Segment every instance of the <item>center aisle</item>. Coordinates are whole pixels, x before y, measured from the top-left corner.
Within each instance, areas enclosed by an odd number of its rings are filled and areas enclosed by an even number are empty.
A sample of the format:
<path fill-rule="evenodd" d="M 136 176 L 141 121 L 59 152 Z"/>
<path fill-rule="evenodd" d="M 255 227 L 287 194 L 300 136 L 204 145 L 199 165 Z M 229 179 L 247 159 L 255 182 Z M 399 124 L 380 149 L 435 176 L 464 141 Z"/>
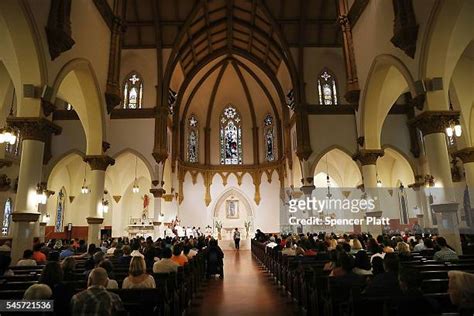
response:
<path fill-rule="evenodd" d="M 207 285 L 203 290 L 202 297 L 193 301 L 197 306 L 191 307 L 189 315 L 240 315 L 244 316 L 251 315 L 270 315 L 274 316 L 285 315 L 296 315 L 293 311 L 292 304 L 288 303 L 288 299 L 279 292 L 267 273 L 260 269 L 256 261 L 252 256 L 250 250 L 242 250 L 238 251 L 230 250 L 224 252 L 224 280 L 211 278 L 207 283 Z"/>

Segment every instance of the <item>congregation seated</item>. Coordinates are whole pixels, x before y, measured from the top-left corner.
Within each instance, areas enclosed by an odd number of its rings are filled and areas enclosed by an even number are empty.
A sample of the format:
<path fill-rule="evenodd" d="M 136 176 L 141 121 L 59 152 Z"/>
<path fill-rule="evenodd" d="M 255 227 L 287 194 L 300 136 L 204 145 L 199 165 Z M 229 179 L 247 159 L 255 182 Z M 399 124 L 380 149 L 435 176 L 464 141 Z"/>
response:
<path fill-rule="evenodd" d="M 397 250 L 400 261 L 409 261 L 413 259 L 413 255 L 411 254 L 410 247 L 408 244 L 402 241 L 401 241 L 397 243 L 396 250 Z"/>
<path fill-rule="evenodd" d="M 371 264 L 367 254 L 364 250 L 359 250 L 355 255 L 354 267 L 352 270 L 353 273 L 360 275 L 372 275 L 371 266 Z"/>
<path fill-rule="evenodd" d="M 449 283 L 448 292 L 450 296 L 451 301 L 458 309 L 461 315 L 474 315 L 474 274 L 468 273 L 461 271 L 448 271 Z"/>
<path fill-rule="evenodd" d="M 285 243 L 285 247 L 282 251 L 282 254 L 285 255 L 292 256 L 296 255 L 296 252 L 294 248 L 293 247 L 293 242 L 292 244 L 291 240 L 287 240 L 286 245 Z"/>
<path fill-rule="evenodd" d="M 28 300 L 46 300 L 51 298 L 52 296 L 52 291 L 50 287 L 48 285 L 44 284 L 33 284 L 26 290 L 24 294 L 23 299 Z"/>
<path fill-rule="evenodd" d="M 117 281 L 113 279 L 113 265 L 111 261 L 109 260 L 102 260 L 98 265 L 98 267 L 100 267 L 107 271 L 108 279 L 106 287 L 108 289 L 118 289 L 119 287 Z"/>
<path fill-rule="evenodd" d="M 384 273 L 376 274 L 365 290 L 365 294 L 369 296 L 400 296 L 400 291 L 398 279 L 399 259 L 397 255 L 393 253 L 389 253 L 384 256 L 383 262 L 384 268 Z"/>
<path fill-rule="evenodd" d="M 46 262 L 46 254 L 42 252 L 42 247 L 44 246 L 40 243 L 36 243 L 38 244 L 34 244 L 33 249 L 33 254 L 32 258 L 35 260 L 38 265 L 43 264 Z"/>
<path fill-rule="evenodd" d="M 67 247 L 60 252 L 60 259 L 63 259 L 74 255 L 75 253 L 72 245 L 71 245 Z"/>
<path fill-rule="evenodd" d="M 181 244 L 175 244 L 173 248 L 173 255 L 171 259 L 172 260 L 178 264 L 180 266 L 184 266 L 188 261 L 188 259 L 183 253 Z"/>
<path fill-rule="evenodd" d="M 61 262 L 61 267 L 63 271 L 63 277 L 64 281 L 70 281 L 74 280 L 74 271 L 76 267 L 76 260 L 71 256 L 70 256 L 66 258 Z"/>
<path fill-rule="evenodd" d="M 419 272 L 411 269 L 405 268 L 400 271 L 399 276 L 399 283 L 401 294 L 394 299 L 394 306 L 399 316 L 432 315 L 436 313 L 439 309 L 439 304 L 434 300 L 423 295 L 421 288 L 422 281 Z"/>
<path fill-rule="evenodd" d="M 13 276 L 14 274 L 13 270 L 12 270 L 9 268 L 11 263 L 11 257 L 8 255 L 0 254 L 0 276 Z"/>
<path fill-rule="evenodd" d="M 49 261 L 44 267 L 39 278 L 38 283 L 47 285 L 52 291 L 52 299 L 54 299 L 55 312 L 63 312 L 67 311 L 69 307 L 69 303 L 74 291 L 74 289 L 64 283 L 64 278 L 63 271 L 59 262 L 55 261 Z"/>
<path fill-rule="evenodd" d="M 21 259 L 17 262 L 16 266 L 36 266 L 37 264 L 35 260 L 33 258 L 33 251 L 29 249 L 28 249 L 24 251 L 22 259 Z"/>
<path fill-rule="evenodd" d="M 442 237 L 438 237 L 436 240 L 437 244 L 440 248 L 440 250 L 434 253 L 433 258 L 434 260 L 439 261 L 447 262 L 448 261 L 454 261 L 459 260 L 459 258 L 455 251 L 449 248 L 447 244 L 446 239 Z"/>
<path fill-rule="evenodd" d="M 112 315 L 124 310 L 122 302 L 120 298 L 117 294 L 107 291 L 106 287 L 108 280 L 107 272 L 102 268 L 96 268 L 91 271 L 88 280 L 88 289 L 74 295 L 71 300 L 71 309 L 73 315 Z"/>
<path fill-rule="evenodd" d="M 127 245 L 125 245 L 122 250 L 123 250 L 123 252 L 122 256 L 119 257 L 118 262 L 121 264 L 125 265 L 129 265 L 132 258 L 131 253 L 131 248 Z"/>
<path fill-rule="evenodd" d="M 165 248 L 161 250 L 162 259 L 154 263 L 153 268 L 153 273 L 162 273 L 177 272 L 179 265 L 178 263 L 171 259 L 172 255 L 172 252 L 170 248 Z"/>
<path fill-rule="evenodd" d="M 146 267 L 145 262 L 143 258 L 139 256 L 133 256 L 130 263 L 129 274 L 123 281 L 122 286 L 123 289 L 140 288 L 155 288 L 156 286 L 154 278 L 150 275 L 146 273 Z"/>

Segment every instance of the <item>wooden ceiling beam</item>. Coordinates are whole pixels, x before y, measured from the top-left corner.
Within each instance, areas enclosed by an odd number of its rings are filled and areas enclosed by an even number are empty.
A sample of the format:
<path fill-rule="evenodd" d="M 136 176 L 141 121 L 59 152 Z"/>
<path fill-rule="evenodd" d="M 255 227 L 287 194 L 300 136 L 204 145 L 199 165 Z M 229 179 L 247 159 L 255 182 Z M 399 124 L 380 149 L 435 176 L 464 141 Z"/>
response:
<path fill-rule="evenodd" d="M 233 37 L 233 31 L 232 33 L 234 20 L 233 19 L 233 0 L 228 0 L 227 3 L 226 15 L 227 19 L 227 47 L 230 53 L 232 51 Z"/>
<path fill-rule="evenodd" d="M 251 13 L 251 18 L 250 25 L 255 26 L 256 5 L 256 0 L 252 0 L 252 9 L 250 15 Z M 253 30 L 251 30 L 249 35 L 248 50 L 250 52 L 251 52 L 253 39 Z"/>
<path fill-rule="evenodd" d="M 203 0 L 204 4 L 203 5 L 205 19 L 207 35 L 208 47 L 208 51 L 210 55 L 213 51 L 211 35 L 210 23 L 209 12 L 208 2 L 207 0 Z"/>
<path fill-rule="evenodd" d="M 134 11 L 135 16 L 139 21 L 138 8 L 137 0 L 133 0 L 133 2 L 132 6 Z M 138 43 L 141 44 L 142 44 L 141 27 L 137 27 L 137 35 Z"/>

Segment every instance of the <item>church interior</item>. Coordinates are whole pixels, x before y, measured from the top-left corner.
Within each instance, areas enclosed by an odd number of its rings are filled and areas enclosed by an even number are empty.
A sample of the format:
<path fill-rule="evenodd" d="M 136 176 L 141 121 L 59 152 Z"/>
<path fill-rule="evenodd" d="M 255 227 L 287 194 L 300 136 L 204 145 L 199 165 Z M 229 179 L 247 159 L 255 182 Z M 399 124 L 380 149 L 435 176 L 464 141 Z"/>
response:
<path fill-rule="evenodd" d="M 408 315 L 473 314 L 474 303 L 474 0 L 1 0 L 0 5 L 0 262 L 0 300 L 42 299 L 54 301 L 54 314 L 91 315 L 140 315 L 146 313 L 165 315 Z M 343 208 L 304 209 L 297 221 L 288 207 L 310 199 L 345 202 L 373 202 L 373 207 L 357 212 Z M 89 303 L 99 287 L 104 290 L 101 308 Z M 383 259 L 382 272 L 377 272 L 374 256 Z M 52 278 L 54 268 L 61 270 L 61 281 Z M 67 274 L 65 261 L 74 261 L 75 267 Z M 219 274 L 223 280 L 209 279 L 209 274 Z M 355 276 L 366 277 L 361 286 Z M 152 290 L 140 285 L 153 282 Z"/>

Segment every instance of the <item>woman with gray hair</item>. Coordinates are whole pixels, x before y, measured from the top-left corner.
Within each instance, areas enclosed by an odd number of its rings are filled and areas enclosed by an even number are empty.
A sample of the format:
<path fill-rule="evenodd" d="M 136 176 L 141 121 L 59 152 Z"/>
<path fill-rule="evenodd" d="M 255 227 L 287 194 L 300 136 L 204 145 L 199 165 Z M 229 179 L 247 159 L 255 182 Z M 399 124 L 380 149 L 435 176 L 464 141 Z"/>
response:
<path fill-rule="evenodd" d="M 41 300 L 50 299 L 52 296 L 52 291 L 50 287 L 48 285 L 44 284 L 33 284 L 26 290 L 24 294 L 23 299 L 28 300 Z"/>
<path fill-rule="evenodd" d="M 449 280 L 449 284 L 448 291 L 452 303 L 457 306 L 460 312 L 460 315 L 471 315 L 474 311 L 474 274 L 469 273 L 461 271 L 449 271 L 448 274 Z"/>

